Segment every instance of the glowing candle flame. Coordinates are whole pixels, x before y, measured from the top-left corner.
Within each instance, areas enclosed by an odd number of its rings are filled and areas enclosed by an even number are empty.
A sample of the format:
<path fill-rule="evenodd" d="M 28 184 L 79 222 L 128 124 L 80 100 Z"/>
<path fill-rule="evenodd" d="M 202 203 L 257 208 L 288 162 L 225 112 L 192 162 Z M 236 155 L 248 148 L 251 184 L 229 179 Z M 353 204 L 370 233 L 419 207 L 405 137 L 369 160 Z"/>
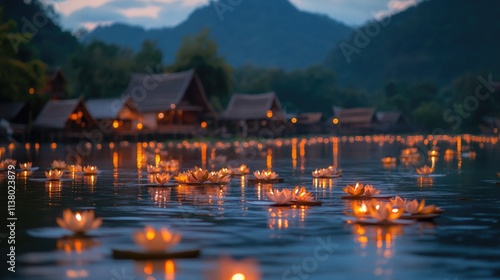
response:
<path fill-rule="evenodd" d="M 234 274 L 231 278 L 231 280 L 245 280 L 245 275 L 241 273 L 238 273 Z"/>
<path fill-rule="evenodd" d="M 75 218 L 79 221 L 83 220 L 82 219 L 81 214 L 80 213 L 76 213 L 75 216 Z"/>

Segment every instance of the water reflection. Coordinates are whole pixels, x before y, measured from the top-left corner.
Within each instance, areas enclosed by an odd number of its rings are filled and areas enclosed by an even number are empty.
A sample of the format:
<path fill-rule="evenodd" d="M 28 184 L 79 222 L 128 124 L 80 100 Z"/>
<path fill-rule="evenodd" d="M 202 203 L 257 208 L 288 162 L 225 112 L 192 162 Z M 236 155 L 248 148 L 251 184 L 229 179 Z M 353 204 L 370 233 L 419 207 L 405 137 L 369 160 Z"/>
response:
<path fill-rule="evenodd" d="M 294 206 L 290 207 L 268 207 L 268 228 L 272 230 L 283 230 L 293 226 L 303 228 L 304 224 L 307 214 L 308 206 Z"/>
<path fill-rule="evenodd" d="M 193 202 L 199 205 L 209 205 L 215 202 L 219 205 L 224 205 L 224 200 L 225 194 L 227 190 L 227 186 L 222 185 L 220 186 L 206 185 L 202 186 L 184 185 L 182 184 L 177 186 L 177 197 L 180 202 Z"/>
<path fill-rule="evenodd" d="M 155 206 L 162 208 L 167 208 L 168 203 L 171 201 L 171 188 L 157 187 L 155 188 L 148 188 L 148 192 L 150 196 L 152 201 L 153 201 Z"/>
<path fill-rule="evenodd" d="M 56 247 L 59 250 L 64 251 L 67 255 L 74 254 L 82 254 L 82 252 L 88 250 L 101 244 L 98 241 L 92 238 L 88 237 L 78 237 L 72 236 L 70 237 L 64 237 L 57 240 Z"/>
<path fill-rule="evenodd" d="M 417 182 L 418 186 L 423 187 L 429 187 L 433 186 L 434 182 L 434 179 L 431 177 L 426 176 L 422 176 L 417 178 Z"/>
<path fill-rule="evenodd" d="M 141 275 L 147 280 L 157 280 L 161 279 L 168 280 L 174 280 L 176 272 L 176 263 L 172 260 L 158 261 L 143 261 L 135 263 L 135 269 L 139 275 Z"/>
<path fill-rule="evenodd" d="M 61 199 L 62 183 L 61 181 L 54 181 L 50 180 L 45 182 L 45 187 L 47 194 L 48 192 L 49 203 L 49 205 L 52 200 L 53 199 Z"/>

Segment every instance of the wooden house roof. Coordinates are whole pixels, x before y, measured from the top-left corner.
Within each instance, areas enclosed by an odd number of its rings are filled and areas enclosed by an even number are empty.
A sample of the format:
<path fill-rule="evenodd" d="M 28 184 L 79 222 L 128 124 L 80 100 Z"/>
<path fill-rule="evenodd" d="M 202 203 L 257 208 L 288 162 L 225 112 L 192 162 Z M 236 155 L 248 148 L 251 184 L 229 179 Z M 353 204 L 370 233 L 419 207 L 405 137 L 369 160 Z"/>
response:
<path fill-rule="evenodd" d="M 281 113 L 283 115 L 280 103 L 275 93 L 270 91 L 269 93 L 255 94 L 243 94 L 237 93 L 233 94 L 226 110 L 222 113 L 222 118 L 230 120 L 238 120 L 261 119 L 266 118 L 267 111 L 270 110 Z"/>
<path fill-rule="evenodd" d="M 73 113 L 78 109 L 85 110 L 86 115 L 88 115 L 88 111 L 82 99 L 78 99 L 58 100 L 52 100 L 48 101 L 36 119 L 33 125 L 38 128 L 43 128 L 64 129 L 68 120 L 70 119 L 72 113 Z"/>
<path fill-rule="evenodd" d="M 209 103 L 202 85 L 194 70 L 190 70 L 182 72 L 174 73 L 150 74 L 133 74 L 125 93 L 129 96 L 137 103 L 137 107 L 140 112 L 159 112 L 169 110 L 174 106 L 173 108 L 194 111 L 203 111 L 215 115 L 215 112 Z"/>
<path fill-rule="evenodd" d="M 376 122 L 375 109 L 373 108 L 344 108 L 339 111 L 338 118 L 341 125 L 368 125 L 372 123 L 372 122 Z"/>
<path fill-rule="evenodd" d="M 116 97 L 118 98 L 95 99 L 91 99 L 86 101 L 86 105 L 88 110 L 91 115 L 95 120 L 110 119 L 118 119 L 121 111 L 127 108 L 133 111 L 137 111 L 136 105 L 129 96 L 124 98 Z"/>
<path fill-rule="evenodd" d="M 323 118 L 323 113 L 319 112 L 311 112 L 307 113 L 302 113 L 297 116 L 297 123 L 300 124 L 307 125 L 312 124 L 316 124 L 322 122 Z"/>

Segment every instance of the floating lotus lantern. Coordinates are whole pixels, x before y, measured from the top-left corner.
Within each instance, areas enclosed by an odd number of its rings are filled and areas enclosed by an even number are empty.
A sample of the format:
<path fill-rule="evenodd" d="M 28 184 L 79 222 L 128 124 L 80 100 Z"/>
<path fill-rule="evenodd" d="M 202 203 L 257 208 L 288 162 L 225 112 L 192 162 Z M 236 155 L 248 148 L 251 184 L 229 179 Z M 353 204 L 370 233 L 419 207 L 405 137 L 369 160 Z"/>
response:
<path fill-rule="evenodd" d="M 209 181 L 210 175 L 209 171 L 199 168 L 195 168 L 195 169 L 188 171 L 188 183 L 204 183 L 208 181 Z"/>
<path fill-rule="evenodd" d="M 259 180 L 273 180 L 278 178 L 278 174 L 269 170 L 265 170 L 263 171 L 255 171 L 254 174 L 255 178 Z"/>
<path fill-rule="evenodd" d="M 230 169 L 231 175 L 239 176 L 240 175 L 246 175 L 250 173 L 250 168 L 248 168 L 245 164 L 241 164 L 240 166 L 236 168 L 232 168 Z"/>
<path fill-rule="evenodd" d="M 430 167 L 426 165 L 424 165 L 424 166 L 420 168 L 416 168 L 416 170 L 417 174 L 422 175 L 431 175 L 429 174 L 433 173 L 434 169 L 433 167 Z"/>
<path fill-rule="evenodd" d="M 389 200 L 392 205 L 398 207 L 404 208 L 406 204 L 406 200 L 401 198 L 402 197 L 396 196 L 393 200 L 392 198 Z"/>
<path fill-rule="evenodd" d="M 56 218 L 56 222 L 60 227 L 71 231 L 76 234 L 83 234 L 88 231 L 95 229 L 101 226 L 102 222 L 102 218 L 95 218 L 94 211 L 92 210 L 86 210 L 81 212 L 77 212 L 73 213 L 71 210 L 67 209 L 63 211 L 63 215 L 62 219 L 60 218 Z"/>
<path fill-rule="evenodd" d="M 362 202 L 360 206 L 356 205 L 353 207 L 354 215 L 357 216 L 363 216 L 369 214 L 368 208 L 366 203 L 364 202 Z"/>
<path fill-rule="evenodd" d="M 96 167 L 98 166 L 92 166 L 88 165 L 90 166 L 83 167 L 83 173 L 86 175 L 97 175 L 99 172 L 98 168 Z"/>
<path fill-rule="evenodd" d="M 22 171 L 30 171 L 32 167 L 32 162 L 27 162 L 25 163 L 20 163 L 19 165 Z"/>
<path fill-rule="evenodd" d="M 337 168 L 333 166 L 329 166 L 328 168 L 317 169 L 311 173 L 314 178 L 325 178 L 338 177 L 341 175 L 342 171 L 343 170 L 337 169 Z"/>
<path fill-rule="evenodd" d="M 147 165 L 147 172 L 151 174 L 156 173 L 158 173 L 162 171 L 162 167 L 160 166 L 151 165 Z"/>
<path fill-rule="evenodd" d="M 377 204 L 378 205 L 371 205 L 369 208 L 369 212 L 372 218 L 376 220 L 380 223 L 391 223 L 395 220 L 399 218 L 400 218 L 403 213 L 400 209 L 392 207 L 391 203 L 382 203 L 381 205 Z"/>
<path fill-rule="evenodd" d="M 72 173 L 83 172 L 83 167 L 81 165 L 77 164 L 75 165 L 71 165 L 67 166 L 67 169 Z"/>
<path fill-rule="evenodd" d="M 435 205 L 431 205 L 425 206 L 425 199 L 422 199 L 419 204 L 418 200 L 414 199 L 415 200 L 407 201 L 405 204 L 405 212 L 409 213 L 413 215 L 422 214 L 431 214 L 435 212 L 436 212 L 436 207 Z"/>
<path fill-rule="evenodd" d="M 371 197 L 377 195 L 381 193 L 381 190 L 376 189 L 376 188 L 371 185 L 365 185 L 364 190 L 364 196 Z"/>
<path fill-rule="evenodd" d="M 45 171 L 46 178 L 52 181 L 55 181 L 60 180 L 64 173 L 62 170 L 56 169 L 51 170 Z"/>
<path fill-rule="evenodd" d="M 9 165 L 14 165 L 14 167 L 17 163 L 17 161 L 13 159 L 7 159 L 0 161 L 0 170 L 7 170 Z"/>
<path fill-rule="evenodd" d="M 261 280 L 261 274 L 259 270 L 258 263 L 252 259 L 248 259 L 237 261 L 227 257 L 219 259 L 216 268 L 215 268 L 208 272 L 205 279 L 210 280 L 216 279 L 219 280 Z"/>
<path fill-rule="evenodd" d="M 155 182 L 159 185 L 164 185 L 166 184 L 171 180 L 172 176 L 171 174 L 165 173 L 159 173 L 153 178 L 155 178 Z"/>
<path fill-rule="evenodd" d="M 59 160 L 54 160 L 51 165 L 53 169 L 60 169 L 58 170 L 66 169 L 67 165 L 65 161 Z"/>
<path fill-rule="evenodd" d="M 397 158 L 395 157 L 385 157 L 381 159 L 382 164 L 390 165 L 391 164 L 396 164 L 397 162 Z"/>
<path fill-rule="evenodd" d="M 292 191 L 286 188 L 279 190 L 275 188 L 269 190 L 266 194 L 269 199 L 277 204 L 289 204 L 292 200 L 294 197 L 294 195 Z"/>
<path fill-rule="evenodd" d="M 344 188 L 342 189 L 343 191 L 351 196 L 355 196 L 355 197 L 363 195 L 365 191 L 364 189 L 364 185 L 362 184 L 356 183 L 356 185 L 354 186 L 348 185 Z"/>
<path fill-rule="evenodd" d="M 231 175 L 223 170 L 216 172 L 211 172 L 209 177 L 209 181 L 212 183 L 216 183 L 225 184 L 229 183 L 231 179 Z"/>
<path fill-rule="evenodd" d="M 174 178 L 174 179 L 180 183 L 188 183 L 188 173 L 187 171 L 185 172 L 181 172 L 177 174 Z"/>
<path fill-rule="evenodd" d="M 307 192 L 305 187 L 301 187 L 297 186 L 293 189 L 292 193 L 293 197 L 292 199 L 293 201 L 302 202 L 310 202 L 314 200 L 314 199 L 311 192 Z"/>
<path fill-rule="evenodd" d="M 439 152 L 436 150 L 432 150 L 428 151 L 428 156 L 431 157 L 435 157 L 439 156 Z"/>
<path fill-rule="evenodd" d="M 180 243 L 182 235 L 181 234 L 172 232 L 168 229 L 163 226 L 159 231 L 150 226 L 146 226 L 143 231 L 139 231 L 133 234 L 133 238 L 135 243 L 140 246 L 144 248 L 147 252 L 165 252 L 179 243 Z"/>

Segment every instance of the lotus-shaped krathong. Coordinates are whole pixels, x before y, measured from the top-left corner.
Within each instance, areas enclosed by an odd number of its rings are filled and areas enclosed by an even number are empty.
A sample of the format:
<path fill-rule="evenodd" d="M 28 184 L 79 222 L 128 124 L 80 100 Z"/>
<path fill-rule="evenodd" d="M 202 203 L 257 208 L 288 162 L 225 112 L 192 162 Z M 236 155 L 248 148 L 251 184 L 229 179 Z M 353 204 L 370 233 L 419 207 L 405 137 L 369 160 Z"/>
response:
<path fill-rule="evenodd" d="M 271 188 L 266 194 L 269 199 L 277 204 L 287 204 L 291 202 L 294 197 L 293 192 L 290 190 L 286 188 L 280 190 L 276 188 Z"/>
<path fill-rule="evenodd" d="M 188 183 L 188 176 L 189 172 L 187 171 L 183 172 L 178 173 L 175 177 L 174 175 L 174 178 L 175 180 L 180 183 Z"/>
<path fill-rule="evenodd" d="M 156 173 L 155 180 L 156 184 L 160 185 L 164 185 L 166 184 L 171 180 L 172 176 L 171 174 L 165 173 L 158 173 L 157 175 Z"/>
<path fill-rule="evenodd" d="M 312 176 L 315 178 L 336 177 L 341 176 L 342 170 L 338 169 L 337 168 L 333 166 L 328 166 L 330 167 L 326 168 L 317 169 L 312 172 Z"/>
<path fill-rule="evenodd" d="M 221 171 L 215 172 L 211 172 L 209 175 L 209 181 L 212 183 L 216 183 L 225 184 L 229 183 L 231 179 L 231 175 L 222 170 Z"/>
<path fill-rule="evenodd" d="M 357 216 L 363 216 L 369 214 L 369 212 L 368 208 L 367 203 L 363 202 L 359 205 L 356 203 L 353 208 L 354 215 Z"/>
<path fill-rule="evenodd" d="M 147 252 L 165 252 L 179 243 L 180 243 L 182 235 L 181 234 L 172 232 L 168 229 L 163 226 L 159 231 L 150 226 L 146 226 L 143 231 L 139 231 L 134 233 L 133 238 L 135 243 L 140 246 L 144 248 Z"/>
<path fill-rule="evenodd" d="M 32 167 L 32 162 L 28 162 L 24 163 L 20 163 L 19 165 L 21 170 L 24 171 L 30 171 Z"/>
<path fill-rule="evenodd" d="M 250 168 L 248 168 L 245 164 L 241 164 L 239 167 L 235 168 L 231 168 L 230 171 L 232 175 L 245 175 L 250 173 Z"/>
<path fill-rule="evenodd" d="M 67 165 L 65 161 L 59 160 L 54 160 L 51 165 L 53 169 L 60 169 L 58 170 L 66 169 Z"/>
<path fill-rule="evenodd" d="M 254 174 L 255 178 L 259 180 L 273 180 L 278 178 L 278 174 L 269 170 L 263 170 L 262 172 L 260 171 L 255 171 Z"/>
<path fill-rule="evenodd" d="M 394 220 L 398 219 L 403 213 L 403 211 L 398 208 L 393 208 L 391 204 L 389 203 L 383 203 L 381 204 L 371 204 L 369 208 L 369 212 L 372 218 L 376 219 L 378 222 L 385 223 L 389 223 Z"/>
<path fill-rule="evenodd" d="M 380 190 L 376 188 L 371 185 L 365 185 L 364 187 L 364 191 L 363 195 L 369 197 L 371 197 L 377 195 L 381 193 L 381 190 Z"/>
<path fill-rule="evenodd" d="M 364 195 L 365 191 L 365 188 L 363 184 L 356 183 L 356 185 L 354 186 L 348 185 L 344 188 L 342 190 L 346 193 L 352 196 L 360 196 Z"/>
<path fill-rule="evenodd" d="M 292 196 L 292 201 L 305 202 L 310 202 L 314 200 L 314 197 L 313 197 L 311 192 L 307 192 L 306 188 L 305 187 L 301 187 L 297 186 L 293 189 L 292 193 L 293 197 Z"/>
<path fill-rule="evenodd" d="M 46 178 L 50 180 L 55 181 L 60 180 L 64 173 L 64 171 L 58 169 L 55 169 L 51 170 L 45 171 Z"/>
<path fill-rule="evenodd" d="M 162 167 L 160 166 L 151 165 L 147 165 L 147 172 L 151 174 L 158 173 L 162 171 Z"/>
<path fill-rule="evenodd" d="M 86 175 L 97 175 L 99 172 L 99 168 L 98 170 L 97 166 L 92 166 L 88 165 L 88 166 L 83 167 L 83 173 Z"/>
<path fill-rule="evenodd" d="M 392 205 L 399 208 L 405 208 L 406 203 L 406 199 L 402 199 L 401 197 L 397 196 L 394 198 L 390 198 L 389 200 L 391 204 Z"/>
<path fill-rule="evenodd" d="M 81 172 L 83 172 L 83 167 L 81 165 L 77 164 L 75 165 L 70 165 L 66 168 L 72 173 Z"/>
<path fill-rule="evenodd" d="M 188 183 L 204 183 L 210 180 L 210 174 L 208 170 L 206 170 L 199 168 L 195 168 L 195 169 L 188 171 Z"/>
<path fill-rule="evenodd" d="M 416 170 L 417 174 L 422 175 L 429 175 L 433 173 L 434 169 L 433 167 L 430 167 L 426 165 L 424 165 L 424 166 L 420 168 L 416 168 Z"/>
<path fill-rule="evenodd" d="M 88 231 L 95 229 L 101 226 L 102 222 L 102 218 L 95 218 L 94 211 L 92 210 L 86 210 L 81 212 L 77 212 L 73 213 L 71 210 L 67 209 L 63 211 L 63 215 L 62 219 L 60 218 L 56 218 L 56 222 L 60 227 L 71 231 L 76 234 L 83 234 Z"/>
<path fill-rule="evenodd" d="M 17 160 L 11 159 L 7 159 L 0 161 L 0 170 L 7 170 L 9 165 L 14 165 L 14 167 L 17 163 Z"/>
<path fill-rule="evenodd" d="M 404 211 L 413 215 L 420 214 L 431 214 L 435 212 L 436 211 L 436 207 L 435 205 L 431 205 L 425 206 L 425 199 L 421 199 L 420 204 L 417 199 L 415 199 L 410 201 L 406 201 Z"/>

